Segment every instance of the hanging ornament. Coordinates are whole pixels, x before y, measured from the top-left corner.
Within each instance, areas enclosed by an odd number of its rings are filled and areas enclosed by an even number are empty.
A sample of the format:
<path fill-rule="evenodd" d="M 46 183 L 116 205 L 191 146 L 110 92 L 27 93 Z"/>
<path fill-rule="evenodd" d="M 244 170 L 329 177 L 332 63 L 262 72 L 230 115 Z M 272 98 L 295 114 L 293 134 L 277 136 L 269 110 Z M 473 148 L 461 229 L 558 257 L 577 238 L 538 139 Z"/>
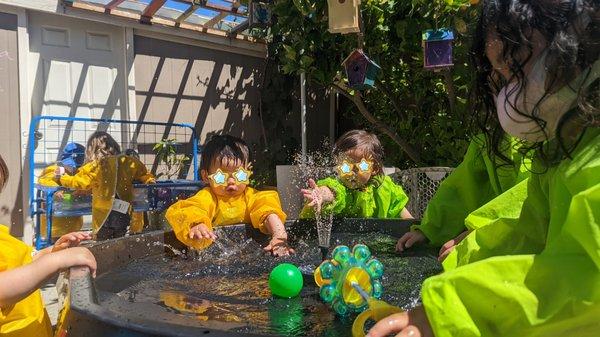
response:
<path fill-rule="evenodd" d="M 342 64 L 346 72 L 348 80 L 348 87 L 358 90 L 362 90 L 374 87 L 375 80 L 380 69 L 379 65 L 374 62 L 360 49 L 355 49 L 343 62 Z"/>
<path fill-rule="evenodd" d="M 437 29 L 426 30 L 422 35 L 424 66 L 425 69 L 437 70 L 443 68 L 447 68 L 453 66 L 453 59 L 452 52 L 454 36 L 452 30 L 445 28 Z"/>
<path fill-rule="evenodd" d="M 267 2 L 255 1 L 250 0 L 248 8 L 249 10 L 249 26 L 253 28 L 256 27 L 268 27 L 271 23 L 271 11 Z"/>
<path fill-rule="evenodd" d="M 360 8 L 360 0 L 328 0 L 328 7 L 329 29 L 329 33 L 341 33 L 343 34 L 360 32 L 359 22 Z"/>

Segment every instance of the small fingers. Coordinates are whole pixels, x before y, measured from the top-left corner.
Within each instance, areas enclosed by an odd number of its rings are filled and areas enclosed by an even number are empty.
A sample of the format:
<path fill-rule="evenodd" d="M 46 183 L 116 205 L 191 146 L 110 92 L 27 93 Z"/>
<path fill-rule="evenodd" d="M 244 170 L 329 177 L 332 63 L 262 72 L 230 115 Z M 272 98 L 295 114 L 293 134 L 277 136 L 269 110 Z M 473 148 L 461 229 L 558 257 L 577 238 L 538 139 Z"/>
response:
<path fill-rule="evenodd" d="M 407 327 L 408 323 L 408 315 L 406 312 L 402 312 L 388 316 L 381 320 L 371 328 L 366 337 L 384 337 L 390 334 L 400 332 Z"/>
<path fill-rule="evenodd" d="M 396 246 L 396 250 L 400 252 L 403 252 L 405 248 L 404 246 L 410 237 L 410 232 L 405 234 L 399 239 L 398 240 Z"/>
<path fill-rule="evenodd" d="M 443 262 L 448 255 L 454 250 L 455 246 L 453 246 L 440 253 L 438 260 L 439 262 Z"/>

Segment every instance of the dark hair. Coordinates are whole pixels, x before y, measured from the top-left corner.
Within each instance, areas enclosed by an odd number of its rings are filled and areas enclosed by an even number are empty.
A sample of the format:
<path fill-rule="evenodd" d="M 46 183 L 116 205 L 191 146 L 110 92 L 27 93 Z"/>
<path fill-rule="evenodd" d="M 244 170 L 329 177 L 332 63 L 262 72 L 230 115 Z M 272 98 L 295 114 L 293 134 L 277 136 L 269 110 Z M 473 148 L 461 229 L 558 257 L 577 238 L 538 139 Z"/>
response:
<path fill-rule="evenodd" d="M 0 192 L 2 191 L 5 185 L 9 178 L 9 170 L 6 164 L 1 155 L 0 156 Z"/>
<path fill-rule="evenodd" d="M 211 164 L 216 161 L 218 161 L 222 164 L 231 161 L 241 161 L 245 166 L 250 160 L 249 148 L 242 139 L 228 135 L 215 135 L 204 145 L 201 156 L 200 169 L 208 172 Z"/>
<path fill-rule="evenodd" d="M 383 172 L 383 166 L 384 150 L 377 136 L 364 130 L 352 130 L 343 134 L 335 143 L 333 149 L 333 155 L 338 156 L 346 152 L 353 150 L 357 150 L 365 157 L 373 161 L 375 165 L 375 172 L 379 173 Z"/>
<path fill-rule="evenodd" d="M 524 73 L 524 66 L 532 56 L 533 48 L 532 38 L 535 31 L 542 35 L 548 44 L 546 48 L 548 53 L 545 66 L 549 70 L 546 85 L 546 95 L 569 83 L 583 70 L 597 60 L 600 52 L 599 7 L 597 0 L 484 0 L 471 51 L 471 55 L 476 71 L 475 82 L 471 91 L 470 104 L 474 114 L 475 121 L 486 135 L 489 154 L 500 158 L 507 163 L 512 161 L 503 155 L 502 142 L 504 133 L 498 120 L 494 97 L 507 82 L 492 66 L 486 55 L 486 44 L 489 33 L 495 33 L 502 44 L 501 56 L 510 69 L 512 77 L 507 81 L 516 83 L 516 96 L 524 95 L 523 90 L 527 80 Z M 521 142 L 521 151 L 526 152 L 537 149 L 536 153 L 546 164 L 551 165 L 570 155 L 574 147 L 567 148 L 563 141 L 562 132 L 566 121 L 573 118 L 581 118 L 583 126 L 597 125 L 598 109 L 590 101 L 589 93 L 598 88 L 597 83 L 585 89 L 580 90 L 575 111 L 567 114 L 559 121 L 556 133 L 558 145 L 551 148 L 542 142 L 532 144 Z M 543 129 L 545 121 L 537 116 L 539 101 L 529 114 L 514 108 L 518 113 L 535 121 Z M 591 18 L 589 24 L 581 25 L 582 18 Z"/>

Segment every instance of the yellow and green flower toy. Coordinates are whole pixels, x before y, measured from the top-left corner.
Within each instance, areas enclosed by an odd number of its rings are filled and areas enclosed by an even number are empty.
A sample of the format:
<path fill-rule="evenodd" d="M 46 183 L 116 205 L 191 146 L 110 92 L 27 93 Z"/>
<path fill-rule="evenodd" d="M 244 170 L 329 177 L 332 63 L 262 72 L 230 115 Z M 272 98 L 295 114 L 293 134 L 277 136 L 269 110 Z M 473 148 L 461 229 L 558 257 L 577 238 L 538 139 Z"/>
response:
<path fill-rule="evenodd" d="M 364 336 L 364 325 L 370 319 L 377 321 L 393 313 L 402 312 L 400 308 L 390 305 L 380 300 L 383 293 L 381 281 L 384 271 L 383 264 L 377 259 L 372 257 L 369 248 L 362 244 L 356 244 L 352 250 L 345 245 L 338 246 L 333 250 L 332 259 L 324 261 L 320 266 L 315 269 L 314 276 L 315 282 L 320 288 L 320 297 L 326 303 L 331 304 L 336 313 L 343 316 L 353 313 L 361 313 L 355 320 L 352 330 L 354 337 Z"/>

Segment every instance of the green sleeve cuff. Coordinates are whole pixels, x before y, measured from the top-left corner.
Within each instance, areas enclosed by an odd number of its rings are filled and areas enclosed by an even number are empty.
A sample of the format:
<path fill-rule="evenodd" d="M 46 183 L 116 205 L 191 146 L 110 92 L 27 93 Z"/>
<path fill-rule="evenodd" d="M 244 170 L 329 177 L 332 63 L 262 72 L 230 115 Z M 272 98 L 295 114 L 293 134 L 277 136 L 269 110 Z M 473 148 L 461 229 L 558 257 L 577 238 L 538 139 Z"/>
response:
<path fill-rule="evenodd" d="M 338 180 L 334 178 L 324 178 L 326 179 L 319 180 L 316 184 L 320 187 L 324 186 L 329 188 L 334 194 L 334 200 L 330 203 L 323 205 L 322 210 L 322 214 L 340 214 L 345 207 L 346 202 L 347 190 L 345 186 Z"/>

